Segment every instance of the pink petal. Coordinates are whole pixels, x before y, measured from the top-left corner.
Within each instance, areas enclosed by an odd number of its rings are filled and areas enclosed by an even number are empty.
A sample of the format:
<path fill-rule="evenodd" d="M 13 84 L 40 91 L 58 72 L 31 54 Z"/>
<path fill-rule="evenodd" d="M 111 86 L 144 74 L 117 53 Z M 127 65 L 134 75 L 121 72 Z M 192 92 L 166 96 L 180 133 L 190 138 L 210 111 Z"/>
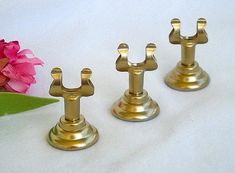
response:
<path fill-rule="evenodd" d="M 25 74 L 28 75 L 34 75 L 36 74 L 35 69 L 33 65 L 29 63 L 21 63 L 17 64 L 14 64 L 14 67 L 17 73 L 21 75 Z"/>
<path fill-rule="evenodd" d="M 31 75 L 21 75 L 20 77 L 20 81 L 21 81 L 28 84 L 36 83 L 36 82 L 35 78 Z"/>
<path fill-rule="evenodd" d="M 18 59 L 14 62 L 18 64 L 19 63 L 26 63 L 24 62 L 30 63 L 34 65 L 43 65 L 44 63 L 44 62 L 40 60 L 41 59 L 35 57 L 33 58 L 27 58 L 26 57 Z"/>
<path fill-rule="evenodd" d="M 11 88 L 8 84 L 5 84 L 3 87 L 5 90 L 6 91 L 13 92 L 17 92 Z"/>
<path fill-rule="evenodd" d="M 17 79 L 17 72 L 14 67 L 10 64 L 9 64 L 5 66 L 1 71 L 3 74 L 9 78 L 13 79 Z"/>
<path fill-rule="evenodd" d="M 30 86 L 30 85 L 23 82 L 17 80 L 11 79 L 7 84 L 6 89 L 9 88 L 7 89 L 11 89 L 17 92 L 24 93 L 27 91 Z"/>
<path fill-rule="evenodd" d="M 33 55 L 34 55 L 32 51 L 29 49 L 25 49 L 21 50 L 18 54 L 19 56 L 28 54 Z"/>
<path fill-rule="evenodd" d="M 17 58 L 17 54 L 20 49 L 20 47 L 18 41 L 13 41 L 11 42 L 10 42 L 6 45 L 4 49 L 4 54 L 7 55 L 5 56 L 9 58 L 10 62 L 16 60 Z"/>
<path fill-rule="evenodd" d="M 44 64 L 44 62 L 38 58 L 34 56 L 33 52 L 32 51 L 28 49 L 25 49 L 21 51 L 18 53 L 18 58 L 17 63 L 28 62 L 33 64 L 34 65 L 40 65 Z M 31 55 L 31 57 L 28 57 L 28 55 Z"/>
<path fill-rule="evenodd" d="M 5 45 L 8 44 L 4 41 L 6 40 L 1 39 L 3 40 L 0 40 L 0 58 L 6 58 L 5 53 L 4 55 L 4 51 Z"/>
<path fill-rule="evenodd" d="M 30 63 L 32 63 L 34 65 L 42 65 L 45 63 L 43 61 L 36 57 L 32 58 L 29 59 Z"/>
<path fill-rule="evenodd" d="M 36 73 L 33 65 L 28 63 L 21 63 L 23 64 L 18 64 L 13 66 L 10 64 L 9 64 L 4 68 L 1 71 L 5 76 L 11 79 L 12 79 L 16 80 L 21 81 L 28 84 L 35 83 L 36 83 L 36 81 L 34 77 L 33 77 L 35 74 Z"/>

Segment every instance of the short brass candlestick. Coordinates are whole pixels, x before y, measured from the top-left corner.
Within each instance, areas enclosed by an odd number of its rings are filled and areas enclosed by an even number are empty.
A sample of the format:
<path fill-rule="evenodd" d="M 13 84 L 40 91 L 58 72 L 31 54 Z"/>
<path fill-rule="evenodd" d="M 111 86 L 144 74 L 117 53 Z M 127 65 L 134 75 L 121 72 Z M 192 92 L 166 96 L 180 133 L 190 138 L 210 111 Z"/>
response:
<path fill-rule="evenodd" d="M 203 88 L 207 86 L 209 82 L 209 78 L 208 74 L 204 71 L 202 69 L 199 65 L 195 60 L 195 48 L 197 44 L 201 44 L 209 42 L 208 41 L 207 34 L 204 28 L 205 28 L 206 24 L 206 20 L 202 18 L 198 19 L 197 24 L 197 33 L 193 36 L 188 37 L 182 36 L 181 37 L 180 30 L 180 20 L 176 18 L 171 21 L 171 22 L 173 29 L 169 35 L 169 39 L 172 44 L 181 44 L 181 60 L 173 70 L 169 73 L 167 75 L 165 79 L 165 83 L 170 87 L 177 90 L 188 91 L 198 90 Z"/>
<path fill-rule="evenodd" d="M 48 138 L 48 142 L 53 146 L 60 149 L 65 150 L 77 150 L 86 148 L 94 144 L 98 139 L 98 133 L 97 129 L 89 124 L 80 113 L 80 98 L 84 96 L 86 97 L 94 94 L 94 87 L 90 79 L 92 73 L 90 69 L 84 68 L 81 72 L 81 86 L 78 88 L 74 88 L 70 89 L 63 86 L 62 81 L 62 72 L 60 68 L 54 68 L 51 73 L 53 80 L 49 91 L 50 95 L 58 97 L 64 97 L 65 114 L 60 120 L 55 127 L 50 130 Z"/>
<path fill-rule="evenodd" d="M 144 76 L 144 71 L 151 71 L 157 69 L 158 66 L 154 56 L 154 52 L 156 48 L 155 44 L 151 43 L 147 45 L 146 50 L 146 57 L 144 61 L 140 63 L 130 63 L 127 57 L 129 48 L 127 44 L 123 43 L 119 45 L 118 50 L 120 54 L 116 62 L 116 69 L 121 72 L 129 72 L 129 89 L 125 91 L 124 95 L 113 105 L 112 110 L 112 114 L 116 117 L 123 120 L 130 121 L 145 121 L 155 118 L 159 113 L 160 109 L 157 103 L 149 97 L 147 91 L 143 90 Z"/>

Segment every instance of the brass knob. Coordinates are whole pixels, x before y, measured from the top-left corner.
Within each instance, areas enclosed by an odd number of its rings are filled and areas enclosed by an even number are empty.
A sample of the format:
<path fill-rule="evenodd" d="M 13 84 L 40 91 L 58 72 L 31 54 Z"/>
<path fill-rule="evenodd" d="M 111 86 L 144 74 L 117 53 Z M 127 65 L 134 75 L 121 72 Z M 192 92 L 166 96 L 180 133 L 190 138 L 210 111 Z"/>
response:
<path fill-rule="evenodd" d="M 199 18 L 197 22 L 197 33 L 193 36 L 185 37 L 187 36 L 182 36 L 180 33 L 180 20 L 176 18 L 172 19 L 171 23 L 173 28 L 169 36 L 169 39 L 170 43 L 175 44 L 180 44 L 181 46 L 181 60 L 177 65 L 172 71 L 168 73 L 165 79 L 165 83 L 170 87 L 177 90 L 189 91 L 198 90 L 203 88 L 207 86 L 209 82 L 209 78 L 208 74 L 204 71 L 202 69 L 199 65 L 195 60 L 195 48 L 197 44 L 203 44 L 208 42 L 208 39 L 206 31 L 205 32 L 206 20 L 203 18 Z"/>
<path fill-rule="evenodd" d="M 65 115 L 61 117 L 61 118 L 57 125 L 50 130 L 48 138 L 48 142 L 53 146 L 60 149 L 65 150 L 77 150 L 86 148 L 94 144 L 98 139 L 98 133 L 97 129 L 89 124 L 80 113 L 80 98 L 90 96 L 94 94 L 94 87 L 90 79 L 92 72 L 89 68 L 84 68 L 81 72 L 81 86 L 77 88 L 72 88 L 72 89 L 64 87 L 62 83 L 62 72 L 60 68 L 54 68 L 51 73 L 53 80 L 49 91 L 50 95 L 57 97 L 63 97 L 64 99 Z"/>
<path fill-rule="evenodd" d="M 151 43 L 147 45 L 146 50 L 146 56 L 144 61 L 140 63 L 132 63 L 128 61 L 128 52 L 129 48 L 127 44 L 123 43 L 119 45 L 118 50 L 120 54 L 116 62 L 116 69 L 121 72 L 129 72 L 129 88 L 119 100 L 113 105 L 112 110 L 112 114 L 116 117 L 123 120 L 130 121 L 144 121 L 149 120 L 155 117 L 159 114 L 160 109 L 157 103 L 151 99 L 148 95 L 147 91 L 143 89 L 144 79 L 144 71 L 150 71 L 155 70 L 158 66 L 154 54 L 156 48 L 155 44 Z"/>

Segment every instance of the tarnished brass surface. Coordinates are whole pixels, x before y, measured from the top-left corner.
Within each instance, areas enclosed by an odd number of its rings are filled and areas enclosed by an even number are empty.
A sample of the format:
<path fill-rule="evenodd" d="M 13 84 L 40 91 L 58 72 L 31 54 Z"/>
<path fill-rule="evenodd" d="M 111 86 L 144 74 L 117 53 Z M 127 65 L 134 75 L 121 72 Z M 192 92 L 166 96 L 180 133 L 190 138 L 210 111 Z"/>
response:
<path fill-rule="evenodd" d="M 157 103 L 149 97 L 147 91 L 143 90 L 144 76 L 144 71 L 151 71 L 157 69 L 158 66 L 154 56 L 154 53 L 156 48 L 155 44 L 151 43 L 147 45 L 146 50 L 146 57 L 144 61 L 140 63 L 130 63 L 128 60 L 128 52 L 129 48 L 127 44 L 123 43 L 119 45 L 118 50 L 120 54 L 116 62 L 116 69 L 121 72 L 129 72 L 129 88 L 119 100 L 115 102 L 112 108 L 112 114 L 116 117 L 123 120 L 130 121 L 145 121 L 155 118 L 159 113 L 160 109 Z"/>
<path fill-rule="evenodd" d="M 48 142 L 53 146 L 60 149 L 65 150 L 77 150 L 86 148 L 96 143 L 99 137 L 97 129 L 89 124 L 80 113 L 80 98 L 90 96 L 94 94 L 94 87 L 90 79 L 92 73 L 90 69 L 84 68 L 81 72 L 81 86 L 78 88 L 74 88 L 70 89 L 63 86 L 62 81 L 62 72 L 60 68 L 54 68 L 51 73 L 53 80 L 49 91 L 50 95 L 58 97 L 64 97 L 65 114 L 56 125 L 56 126 L 51 129 L 48 136 Z"/>
<path fill-rule="evenodd" d="M 170 87 L 177 90 L 188 91 L 198 90 L 203 88 L 207 86 L 209 82 L 209 78 L 208 74 L 204 71 L 202 69 L 195 60 L 195 48 L 197 44 L 201 44 L 209 42 L 208 41 L 207 34 L 204 28 L 205 28 L 206 24 L 206 20 L 202 18 L 199 18 L 197 22 L 197 33 L 193 36 L 188 37 L 182 36 L 181 37 L 180 30 L 180 20 L 176 18 L 171 20 L 171 22 L 173 29 L 169 35 L 169 39 L 172 44 L 180 44 L 181 46 L 181 60 L 177 65 L 172 71 L 168 73 L 165 79 L 165 83 Z"/>

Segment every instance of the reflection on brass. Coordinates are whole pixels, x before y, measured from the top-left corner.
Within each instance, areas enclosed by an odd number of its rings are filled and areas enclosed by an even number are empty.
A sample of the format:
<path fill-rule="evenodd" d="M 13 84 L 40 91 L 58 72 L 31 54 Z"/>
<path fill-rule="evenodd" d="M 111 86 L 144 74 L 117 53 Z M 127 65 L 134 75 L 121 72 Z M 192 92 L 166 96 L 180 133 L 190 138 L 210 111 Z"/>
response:
<path fill-rule="evenodd" d="M 154 53 L 156 48 L 155 44 L 151 43 L 147 45 L 146 50 L 146 57 L 144 61 L 140 63 L 130 63 L 128 60 L 128 52 L 129 48 L 127 44 L 123 43 L 119 45 L 118 50 L 120 54 L 116 62 L 116 69 L 121 72 L 129 72 L 129 89 L 125 91 L 124 95 L 113 105 L 112 110 L 112 114 L 116 117 L 123 120 L 130 121 L 146 121 L 155 118 L 159 113 L 160 109 L 157 103 L 149 97 L 147 91 L 143 89 L 144 77 L 144 71 L 151 71 L 157 69 L 158 66 L 154 56 Z"/>
<path fill-rule="evenodd" d="M 62 81 L 62 72 L 60 68 L 54 68 L 51 73 L 53 80 L 49 91 L 50 95 L 57 97 L 63 97 L 64 99 L 65 115 L 61 117 L 59 122 L 50 130 L 48 138 L 48 142 L 53 146 L 60 149 L 65 150 L 76 150 L 83 149 L 89 147 L 94 144 L 95 144 L 98 139 L 98 133 L 97 129 L 89 124 L 80 113 L 80 98 L 90 96 L 94 94 L 94 87 L 90 79 L 92 73 L 90 69 L 84 68 L 81 72 L 81 86 L 78 88 L 74 88 L 70 89 L 63 86 Z"/>
<path fill-rule="evenodd" d="M 208 41 L 207 34 L 204 28 L 205 28 L 206 24 L 206 20 L 202 18 L 198 19 L 197 24 L 197 33 L 193 36 L 188 37 L 182 36 L 181 37 L 180 30 L 180 20 L 176 18 L 171 20 L 171 22 L 173 29 L 169 35 L 169 39 L 172 44 L 180 44 L 181 46 L 181 60 L 173 70 L 169 73 L 167 75 L 165 79 L 165 83 L 170 87 L 177 90 L 189 91 L 198 90 L 203 88 L 207 86 L 209 82 L 209 78 L 208 74 L 204 71 L 202 69 L 199 65 L 195 60 L 195 48 L 197 44 L 201 44 L 209 42 Z"/>

